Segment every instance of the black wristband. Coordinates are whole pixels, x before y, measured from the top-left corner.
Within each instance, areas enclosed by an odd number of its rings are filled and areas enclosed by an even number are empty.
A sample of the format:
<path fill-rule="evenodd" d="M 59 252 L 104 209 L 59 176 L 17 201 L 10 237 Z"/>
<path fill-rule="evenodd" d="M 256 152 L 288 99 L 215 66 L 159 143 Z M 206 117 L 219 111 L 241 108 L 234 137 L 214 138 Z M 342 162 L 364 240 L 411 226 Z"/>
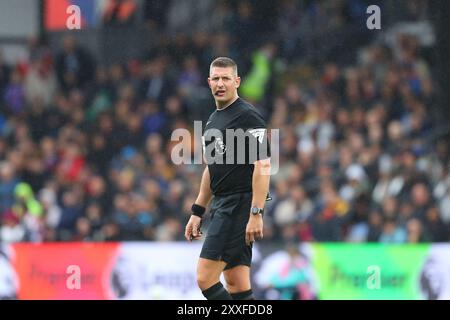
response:
<path fill-rule="evenodd" d="M 206 208 L 202 206 L 198 205 L 194 203 L 192 206 L 191 210 L 193 215 L 197 216 L 201 218 L 205 212 Z"/>

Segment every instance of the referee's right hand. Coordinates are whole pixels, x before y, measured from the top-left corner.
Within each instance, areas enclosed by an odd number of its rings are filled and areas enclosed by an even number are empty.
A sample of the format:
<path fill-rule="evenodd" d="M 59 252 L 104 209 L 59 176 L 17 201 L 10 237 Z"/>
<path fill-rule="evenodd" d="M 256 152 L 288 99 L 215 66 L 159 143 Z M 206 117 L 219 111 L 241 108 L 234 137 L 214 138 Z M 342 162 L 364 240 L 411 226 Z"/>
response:
<path fill-rule="evenodd" d="M 190 241 L 199 239 L 201 237 L 202 233 L 200 229 L 201 225 L 201 218 L 195 215 L 191 215 L 191 216 L 186 226 L 185 231 L 185 236 L 186 240 Z"/>

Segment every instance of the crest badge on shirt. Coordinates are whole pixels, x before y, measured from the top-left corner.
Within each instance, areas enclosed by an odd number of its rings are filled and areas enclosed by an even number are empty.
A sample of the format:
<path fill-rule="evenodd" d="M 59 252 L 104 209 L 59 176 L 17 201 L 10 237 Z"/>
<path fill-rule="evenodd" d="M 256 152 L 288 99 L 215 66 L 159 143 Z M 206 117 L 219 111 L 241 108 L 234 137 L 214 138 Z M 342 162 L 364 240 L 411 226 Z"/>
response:
<path fill-rule="evenodd" d="M 219 154 L 221 155 L 225 153 L 226 151 L 226 146 L 223 141 L 220 137 L 217 137 L 215 140 L 215 151 Z"/>

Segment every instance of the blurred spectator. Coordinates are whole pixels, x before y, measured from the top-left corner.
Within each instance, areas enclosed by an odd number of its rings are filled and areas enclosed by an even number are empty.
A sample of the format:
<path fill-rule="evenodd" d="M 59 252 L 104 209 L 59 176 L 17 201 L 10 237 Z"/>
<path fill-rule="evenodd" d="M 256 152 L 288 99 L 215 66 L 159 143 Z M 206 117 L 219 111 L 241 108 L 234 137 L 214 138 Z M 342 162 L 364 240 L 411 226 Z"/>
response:
<path fill-rule="evenodd" d="M 385 220 L 383 227 L 383 229 L 378 242 L 395 244 L 404 243 L 408 240 L 407 238 L 407 234 L 404 228 L 396 225 L 395 219 L 390 217 Z M 411 233 L 415 233 L 411 236 L 418 237 L 417 232 L 422 232 L 417 229 L 417 223 L 415 223 L 410 225 L 411 230 L 409 230 Z"/>
<path fill-rule="evenodd" d="M 440 203 L 440 214 L 441 218 L 446 225 L 449 226 L 450 226 L 450 188 L 448 188 L 448 190 L 446 194 L 442 199 Z"/>
<path fill-rule="evenodd" d="M 299 186 L 295 186 L 290 192 L 290 196 L 286 200 L 282 200 L 277 206 L 274 213 L 274 220 L 276 224 L 282 226 L 282 225 L 291 224 L 301 221 L 307 221 L 313 211 L 313 202 L 309 199 L 305 193 L 304 189 Z"/>
<path fill-rule="evenodd" d="M 4 95 L 4 90 L 5 88 L 8 84 L 10 80 L 10 67 L 5 63 L 2 50 L 0 48 L 0 97 L 3 97 Z"/>
<path fill-rule="evenodd" d="M 343 234 L 342 225 L 347 214 L 349 209 L 346 201 L 338 196 L 334 186 L 331 182 L 325 182 L 321 188 L 321 199 L 314 215 L 312 218 L 312 226 L 313 236 L 316 241 L 342 241 Z"/>
<path fill-rule="evenodd" d="M 85 159 L 80 148 L 76 142 L 70 142 L 69 144 L 64 146 L 59 157 L 59 162 L 56 169 L 57 175 L 62 184 L 76 182 L 80 180 L 82 176 L 85 163 Z"/>
<path fill-rule="evenodd" d="M 383 223 L 384 225 L 383 217 L 380 211 L 376 210 L 372 210 L 369 214 L 368 219 L 368 224 L 367 241 L 370 242 L 378 242 L 383 231 Z"/>
<path fill-rule="evenodd" d="M 407 241 L 408 243 L 412 243 L 429 242 L 429 240 L 423 227 L 423 224 L 417 218 L 413 218 L 407 222 L 406 228 L 407 232 Z"/>
<path fill-rule="evenodd" d="M 25 231 L 24 227 L 20 223 L 19 217 L 11 211 L 8 211 L 2 214 L 2 224 L 0 228 L 0 242 L 5 243 L 20 242 L 25 240 Z"/>
<path fill-rule="evenodd" d="M 429 238 L 425 240 L 433 242 L 446 242 L 450 241 L 450 229 L 448 225 L 446 226 L 442 221 L 439 215 L 438 207 L 430 207 L 426 213 L 424 227 L 427 232 Z"/>
<path fill-rule="evenodd" d="M 229 2 L 224 0 L 218 0 L 211 17 L 211 31 L 215 32 L 230 31 L 232 26 L 233 12 Z"/>
<path fill-rule="evenodd" d="M 16 186 L 19 182 L 19 179 L 15 175 L 14 169 L 10 162 L 2 162 L 0 165 L 0 212 L 3 212 L 9 209 L 13 206 L 15 200 L 14 193 Z"/>
<path fill-rule="evenodd" d="M 236 46 L 240 52 L 243 52 L 244 54 L 248 54 L 252 44 L 258 43 L 258 36 L 260 36 L 256 19 L 255 18 L 254 8 L 253 4 L 249 1 L 242 1 L 237 3 L 237 10 L 236 10 L 231 24 L 232 28 L 231 33 L 234 34 Z"/>
<path fill-rule="evenodd" d="M 73 188 L 64 192 L 62 196 L 61 211 L 61 215 L 59 223 L 57 229 L 59 232 L 59 236 L 61 240 L 66 241 L 70 241 L 73 234 L 76 228 L 77 220 L 82 214 L 83 207 L 82 206 L 82 195 L 79 188 Z"/>
<path fill-rule="evenodd" d="M 411 194 L 411 198 L 415 208 L 414 215 L 416 217 L 421 218 L 419 219 L 424 219 L 426 214 L 426 211 L 431 202 L 429 189 L 428 188 L 424 183 L 417 183 L 412 186 Z"/>
<path fill-rule="evenodd" d="M 51 56 L 47 55 L 39 58 L 32 62 L 27 73 L 24 83 L 24 87 L 28 104 L 32 104 L 36 99 L 46 107 L 50 105 L 56 92 L 57 86 L 57 82 L 52 65 L 53 61 Z"/>
<path fill-rule="evenodd" d="M 25 105 L 25 92 L 21 76 L 18 70 L 14 70 L 11 74 L 11 79 L 9 83 L 5 88 L 3 97 L 5 103 L 9 109 L 13 114 L 20 114 L 24 111 Z"/>
<path fill-rule="evenodd" d="M 144 198 L 136 194 L 131 195 L 121 194 L 116 196 L 114 201 L 115 205 L 115 212 L 112 217 L 119 227 L 120 240 L 128 240 L 139 241 L 152 239 L 153 235 L 152 225 L 153 219 L 151 212 L 149 212 L 150 207 L 149 207 Z"/>
<path fill-rule="evenodd" d="M 43 214 L 43 208 L 40 202 L 35 198 L 34 193 L 29 184 L 21 182 L 22 183 L 17 184 L 14 190 L 15 202 L 12 207 L 12 213 L 23 222 L 25 229 L 25 240 L 33 242 L 39 242 L 43 240 L 43 231 L 44 227 Z"/>
<path fill-rule="evenodd" d="M 91 225 L 89 220 L 85 217 L 81 217 L 77 219 L 76 224 L 74 235 L 70 240 L 73 241 L 93 241 L 95 240 L 92 235 Z"/>
<path fill-rule="evenodd" d="M 139 87 L 139 91 L 140 99 L 150 101 L 154 101 L 160 104 L 164 103 L 164 101 L 170 93 L 172 84 L 166 73 L 166 63 L 163 56 L 161 56 L 147 62 L 144 66 L 143 75 L 144 75 L 140 82 Z"/>
<path fill-rule="evenodd" d="M 273 60 L 276 54 L 277 49 L 275 43 L 267 43 L 261 48 L 253 53 L 252 58 L 252 66 L 248 74 L 244 78 L 241 85 L 240 91 L 243 97 L 254 103 L 260 102 L 268 88 L 268 84 L 272 76 Z"/>
<path fill-rule="evenodd" d="M 264 296 L 268 299 L 291 300 L 313 300 L 317 299 L 317 285 L 315 276 L 311 269 L 311 263 L 310 259 L 305 252 L 300 251 L 294 244 L 288 243 L 285 250 L 275 252 L 268 256 L 263 262 L 261 267 L 255 276 L 256 281 L 260 287 L 265 288 Z"/>
<path fill-rule="evenodd" d="M 67 91 L 72 88 L 87 87 L 87 85 L 92 78 L 93 73 L 92 70 L 95 70 L 93 59 L 88 52 L 77 44 L 75 38 L 71 36 L 66 36 L 63 41 L 63 50 L 56 55 L 56 63 L 55 68 L 59 84 L 63 90 Z"/>
<path fill-rule="evenodd" d="M 60 222 L 62 212 L 59 204 L 58 203 L 57 186 L 55 182 L 49 182 L 44 188 L 40 190 L 38 197 L 43 206 L 45 213 L 45 222 L 48 227 L 52 229 L 56 229 Z"/>

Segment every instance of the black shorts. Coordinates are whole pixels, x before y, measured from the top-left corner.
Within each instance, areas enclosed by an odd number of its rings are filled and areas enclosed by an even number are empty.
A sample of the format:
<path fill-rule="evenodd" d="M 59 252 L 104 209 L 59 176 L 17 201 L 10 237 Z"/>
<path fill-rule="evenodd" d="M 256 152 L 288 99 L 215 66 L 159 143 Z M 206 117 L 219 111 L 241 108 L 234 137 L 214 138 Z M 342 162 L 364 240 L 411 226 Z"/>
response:
<path fill-rule="evenodd" d="M 225 196 L 214 196 L 211 207 L 211 219 L 200 255 L 200 257 L 212 260 L 221 260 L 227 263 L 225 270 L 240 265 L 245 265 L 250 267 L 252 256 L 252 246 L 246 245 L 245 239 L 246 227 L 249 219 L 252 196 L 252 192 L 240 193 Z"/>

